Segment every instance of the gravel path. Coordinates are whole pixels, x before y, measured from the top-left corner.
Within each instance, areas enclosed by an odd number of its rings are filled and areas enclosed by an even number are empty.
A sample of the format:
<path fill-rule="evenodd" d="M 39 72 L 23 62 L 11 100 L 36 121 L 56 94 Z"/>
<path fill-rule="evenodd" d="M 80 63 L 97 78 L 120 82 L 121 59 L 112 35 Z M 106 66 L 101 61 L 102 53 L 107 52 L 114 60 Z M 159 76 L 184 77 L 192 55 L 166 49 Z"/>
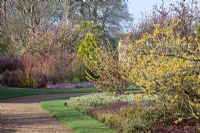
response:
<path fill-rule="evenodd" d="M 8 99 L 1 101 L 0 106 L 0 133 L 73 133 L 73 131 L 65 127 L 55 118 L 51 116 L 51 114 L 41 108 L 39 104 L 42 101 L 58 98 L 66 97 L 71 96 L 79 96 L 84 94 L 51 94 L 49 95 L 43 95 L 27 96 L 15 98 Z"/>

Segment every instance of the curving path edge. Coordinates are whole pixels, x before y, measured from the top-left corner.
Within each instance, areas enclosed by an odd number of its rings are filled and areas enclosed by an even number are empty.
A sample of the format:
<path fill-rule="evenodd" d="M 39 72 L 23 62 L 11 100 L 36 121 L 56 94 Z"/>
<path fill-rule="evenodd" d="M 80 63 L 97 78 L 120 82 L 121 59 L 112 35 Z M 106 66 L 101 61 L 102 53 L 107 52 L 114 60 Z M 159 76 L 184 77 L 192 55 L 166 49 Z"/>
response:
<path fill-rule="evenodd" d="M 40 95 L 26 96 L 14 98 L 3 100 L 0 103 L 0 133 L 73 133 L 73 131 L 72 130 L 65 127 L 55 118 L 48 112 L 40 107 L 39 103 L 43 101 L 44 101 L 52 99 L 68 97 L 73 97 L 78 96 L 85 95 L 85 93 L 82 93 L 78 94 L 54 94 Z"/>

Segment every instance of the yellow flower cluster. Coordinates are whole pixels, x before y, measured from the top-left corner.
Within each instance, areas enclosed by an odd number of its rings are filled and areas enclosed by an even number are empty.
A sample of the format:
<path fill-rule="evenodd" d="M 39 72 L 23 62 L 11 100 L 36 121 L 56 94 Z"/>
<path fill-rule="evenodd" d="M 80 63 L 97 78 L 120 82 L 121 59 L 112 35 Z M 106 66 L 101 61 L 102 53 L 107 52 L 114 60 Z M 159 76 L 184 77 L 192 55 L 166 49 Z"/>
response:
<path fill-rule="evenodd" d="M 139 39 L 128 45 L 129 52 L 126 53 L 126 63 L 123 62 L 123 66 L 127 66 L 128 75 L 127 78 L 131 81 L 144 88 L 145 92 L 155 93 L 160 92 L 169 96 L 168 99 L 175 102 L 185 99 L 190 99 L 191 101 L 195 101 L 195 107 L 199 107 L 200 100 L 198 98 L 200 94 L 200 58 L 200 42 L 198 38 L 194 35 L 182 36 L 175 29 L 179 22 L 178 20 L 174 20 L 171 22 L 164 22 L 164 26 L 154 25 L 154 31 L 149 34 L 145 34 Z M 180 122 L 180 118 L 177 122 Z"/>

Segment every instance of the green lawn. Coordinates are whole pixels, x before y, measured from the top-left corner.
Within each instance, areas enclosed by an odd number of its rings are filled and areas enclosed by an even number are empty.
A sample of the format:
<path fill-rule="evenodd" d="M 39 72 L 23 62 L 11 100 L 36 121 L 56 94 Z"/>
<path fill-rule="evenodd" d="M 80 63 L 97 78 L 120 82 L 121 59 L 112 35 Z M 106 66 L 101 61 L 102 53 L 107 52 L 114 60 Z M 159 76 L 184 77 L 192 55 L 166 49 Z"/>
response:
<path fill-rule="evenodd" d="M 31 95 L 48 94 L 62 94 L 83 93 L 89 93 L 98 91 L 95 89 L 97 88 L 81 88 L 65 89 L 40 89 L 24 88 L 8 88 L 2 87 L 4 88 L 0 88 L 0 100 L 3 99 L 11 98 L 16 97 Z M 127 88 L 127 92 L 133 93 L 137 93 L 138 87 L 133 85 L 132 85 Z"/>
<path fill-rule="evenodd" d="M 11 98 L 16 97 L 31 95 L 48 94 L 64 94 L 81 93 L 87 93 L 94 92 L 97 90 L 94 88 L 84 88 L 68 89 L 59 90 L 57 89 L 38 89 L 22 88 L 0 88 L 0 100 L 3 99 Z"/>
<path fill-rule="evenodd" d="M 70 109 L 64 106 L 64 104 L 66 100 L 62 99 L 63 100 L 59 99 L 61 100 L 54 100 L 43 102 L 41 104 L 42 107 L 48 111 L 54 116 L 60 120 L 60 122 L 64 124 L 65 126 L 74 130 L 78 133 L 114 133 L 116 132 L 107 127 L 102 123 L 98 121 L 95 119 L 91 118 L 91 117 L 80 112 L 72 109 Z"/>

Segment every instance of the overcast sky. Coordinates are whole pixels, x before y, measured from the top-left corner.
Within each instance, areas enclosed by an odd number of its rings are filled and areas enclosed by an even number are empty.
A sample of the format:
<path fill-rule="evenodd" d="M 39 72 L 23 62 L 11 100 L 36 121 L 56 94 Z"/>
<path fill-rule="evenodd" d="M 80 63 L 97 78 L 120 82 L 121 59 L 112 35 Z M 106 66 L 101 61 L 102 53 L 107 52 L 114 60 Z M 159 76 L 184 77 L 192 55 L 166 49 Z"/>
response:
<path fill-rule="evenodd" d="M 141 12 L 148 11 L 150 11 L 152 9 L 153 5 L 162 3 L 162 0 L 128 0 L 129 9 L 130 11 L 133 15 L 135 21 L 139 21 L 138 20 L 141 16 Z M 176 1 L 182 1 L 180 0 L 164 0 L 166 6 L 168 6 L 171 4 L 169 3 L 174 3 Z M 199 1 L 200 1 L 200 0 L 197 0 Z"/>

